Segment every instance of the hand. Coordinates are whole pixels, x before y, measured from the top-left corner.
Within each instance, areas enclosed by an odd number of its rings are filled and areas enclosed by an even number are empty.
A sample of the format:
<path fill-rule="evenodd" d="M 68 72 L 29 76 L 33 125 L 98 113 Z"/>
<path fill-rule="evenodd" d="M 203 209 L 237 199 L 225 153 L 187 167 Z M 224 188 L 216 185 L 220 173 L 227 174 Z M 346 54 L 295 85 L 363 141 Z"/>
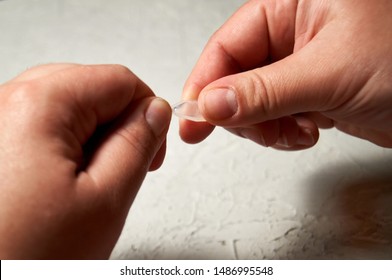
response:
<path fill-rule="evenodd" d="M 1 126 L 0 149 L 0 237 L 0 259 L 87 258 L 108 258 L 119 236 L 131 204 L 148 170 L 157 169 L 162 162 L 165 152 L 165 137 L 171 117 L 171 110 L 166 102 L 154 96 L 151 90 L 125 67 L 112 65 L 100 66 L 62 65 L 46 65 L 31 69 L 12 80 L 0 86 L 0 120 Z"/>
<path fill-rule="evenodd" d="M 239 136 L 248 138 L 262 145 L 291 150 L 312 147 L 318 140 L 318 129 L 334 127 L 349 134 L 365 139 L 384 147 L 392 147 L 392 28 L 392 1 L 385 0 L 369 1 L 293 1 L 254 1 L 246 2 L 210 39 L 184 87 L 183 99 L 198 99 L 199 109 L 210 124 L 222 126 Z M 191 143 L 202 141 L 214 128 L 209 124 L 180 121 L 180 134 L 184 141 Z"/>

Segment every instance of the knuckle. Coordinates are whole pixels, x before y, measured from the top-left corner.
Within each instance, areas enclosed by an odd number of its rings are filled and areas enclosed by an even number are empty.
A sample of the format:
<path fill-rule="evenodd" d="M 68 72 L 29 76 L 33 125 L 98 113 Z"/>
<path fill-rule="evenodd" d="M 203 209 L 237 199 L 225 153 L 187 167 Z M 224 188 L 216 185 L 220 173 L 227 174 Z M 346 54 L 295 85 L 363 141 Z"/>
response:
<path fill-rule="evenodd" d="M 259 74 L 255 71 L 250 71 L 246 77 L 244 92 L 250 94 L 245 94 L 245 107 L 254 109 L 248 113 L 253 117 L 257 116 L 258 121 L 263 121 L 271 119 L 272 117 L 270 112 L 274 112 L 277 104 L 275 92 L 272 86 L 272 82 L 268 76 L 263 76 Z"/>
<path fill-rule="evenodd" d="M 36 81 L 30 81 L 26 82 L 21 82 L 10 84 L 2 92 L 2 96 L 1 101 L 3 105 L 4 114 L 1 117 L 3 121 L 13 126 L 16 134 L 29 132 L 33 131 L 38 132 L 42 126 L 42 122 L 52 117 L 47 113 L 51 106 L 48 103 L 48 97 L 45 97 L 44 91 L 41 84 Z"/>
<path fill-rule="evenodd" d="M 16 110 L 21 109 L 25 109 L 32 108 L 33 105 L 36 104 L 41 97 L 42 88 L 38 82 L 32 81 L 24 82 L 17 85 L 12 90 L 7 101 L 11 103 L 11 107 Z"/>
<path fill-rule="evenodd" d="M 138 79 L 136 75 L 127 67 L 123 65 L 119 64 L 113 64 L 108 66 L 113 70 L 114 73 L 123 77 L 127 80 L 130 80 L 132 84 L 134 84 L 136 83 Z"/>

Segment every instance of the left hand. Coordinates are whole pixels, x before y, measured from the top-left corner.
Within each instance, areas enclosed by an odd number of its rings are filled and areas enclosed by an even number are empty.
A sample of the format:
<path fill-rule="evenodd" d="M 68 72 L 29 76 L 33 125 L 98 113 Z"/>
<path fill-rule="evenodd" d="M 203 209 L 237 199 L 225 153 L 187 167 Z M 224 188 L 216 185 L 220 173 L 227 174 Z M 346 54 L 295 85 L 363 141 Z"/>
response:
<path fill-rule="evenodd" d="M 170 106 L 163 100 L 155 97 L 150 89 L 130 71 L 126 67 L 116 65 L 86 66 L 70 64 L 55 64 L 32 68 L 14 79 L 0 86 L 0 121 L 1 125 L 0 148 L 0 259 L 34 259 L 53 258 L 57 259 L 108 258 L 120 234 L 131 204 L 148 170 L 157 169 L 163 161 L 165 150 L 165 140 L 171 116 Z"/>

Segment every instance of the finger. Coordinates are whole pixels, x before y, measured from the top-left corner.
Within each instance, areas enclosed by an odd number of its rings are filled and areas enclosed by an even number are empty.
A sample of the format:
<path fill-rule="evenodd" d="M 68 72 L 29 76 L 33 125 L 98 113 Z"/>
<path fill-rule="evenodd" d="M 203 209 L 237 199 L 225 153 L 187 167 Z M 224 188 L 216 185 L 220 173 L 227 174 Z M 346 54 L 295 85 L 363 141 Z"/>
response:
<path fill-rule="evenodd" d="M 310 43 L 304 48 L 288 57 L 270 65 L 242 73 L 225 77 L 211 83 L 201 92 L 199 99 L 199 109 L 208 122 L 215 125 L 230 126 L 244 126 L 254 123 L 310 111 L 328 111 L 337 107 L 348 98 L 351 92 L 342 90 L 350 85 L 341 83 L 341 77 L 345 75 L 348 65 L 336 55 L 320 54 L 320 50 L 324 49 L 324 42 L 319 40 Z"/>
<path fill-rule="evenodd" d="M 71 130 L 83 146 L 98 126 L 106 123 L 114 119 L 122 113 L 129 104 L 143 97 L 153 96 L 152 91 L 126 67 L 118 65 L 97 65 L 93 66 L 81 65 L 76 65 L 57 71 L 52 74 L 48 74 L 42 83 L 44 86 L 49 87 L 52 92 L 56 92 L 54 99 L 59 103 L 61 102 L 64 113 L 57 112 L 62 116 L 61 120 L 65 122 L 64 125 Z"/>
<path fill-rule="evenodd" d="M 159 98 L 145 98 L 130 108 L 125 115 L 121 117 L 110 132 L 106 136 L 95 151 L 85 171 L 95 183 L 95 185 L 107 195 L 126 197 L 126 199 L 121 198 L 129 206 L 133 199 L 146 174 L 151 167 L 155 169 L 164 156 L 164 144 L 171 117 L 171 109 L 167 102 Z M 154 157 L 156 161 L 154 164 Z"/>
<path fill-rule="evenodd" d="M 276 4 L 272 1 L 250 1 L 242 7 L 212 36 L 207 44 L 193 70 L 184 86 L 183 99 L 197 99 L 200 92 L 206 85 L 222 77 L 254 68 L 264 65 L 272 61 L 278 60 L 290 54 L 293 48 L 295 23 L 296 1 L 286 1 L 282 4 Z M 188 128 L 190 122 L 182 122 L 180 125 L 180 133 L 186 142 L 195 142 L 200 141 L 206 137 L 212 130 L 207 128 L 207 124 L 198 125 L 192 130 Z"/>
<path fill-rule="evenodd" d="M 240 8 L 210 39 L 207 44 L 186 83 L 183 94 L 183 98 L 192 98 L 196 97 L 192 93 L 197 92 L 213 81 L 222 77 L 232 74 L 259 67 L 267 62 L 275 61 L 283 58 L 292 53 L 294 42 L 296 1 L 286 1 L 282 4 L 276 4 L 270 1 L 248 1 L 245 5 Z"/>
<path fill-rule="evenodd" d="M 317 125 L 312 120 L 297 116 L 293 117 L 284 117 L 280 119 L 268 121 L 247 127 L 233 128 L 228 128 L 229 131 L 239 136 L 250 140 L 260 145 L 267 147 L 272 147 L 281 150 L 299 150 L 311 147 L 317 143 L 319 135 Z"/>
<path fill-rule="evenodd" d="M 301 150 L 309 148 L 314 146 L 317 142 L 319 138 L 319 133 L 317 125 L 310 119 L 302 117 L 297 116 L 292 118 L 295 119 L 295 123 L 292 123 L 285 127 L 281 127 L 281 136 L 284 135 L 283 141 L 279 139 L 276 144 L 272 145 L 272 147 L 279 150 L 292 151 Z M 290 131 L 294 130 L 295 126 L 295 134 L 290 135 Z"/>
<path fill-rule="evenodd" d="M 165 157 L 166 151 L 166 138 L 156 154 L 150 166 L 148 171 L 154 171 L 160 168 L 163 163 Z"/>
<path fill-rule="evenodd" d="M 296 144 L 298 138 L 299 132 L 299 128 L 295 118 L 291 117 L 283 117 L 279 119 L 279 136 L 277 140 L 275 145 L 277 145 L 285 147 L 291 147 Z"/>
<path fill-rule="evenodd" d="M 226 128 L 231 132 L 239 136 L 250 140 L 258 144 L 263 146 L 268 147 L 275 144 L 279 137 L 280 132 L 279 127 L 279 120 L 271 120 L 264 122 L 245 127 L 233 128 Z"/>
<path fill-rule="evenodd" d="M 203 140 L 206 137 L 214 130 L 214 126 L 201 122 L 195 122 L 187 120 L 180 120 L 180 136 L 182 140 L 190 144 L 194 144 L 198 143 Z"/>
<path fill-rule="evenodd" d="M 310 119 L 319 127 L 317 128 L 326 129 L 334 127 L 334 121 L 331 119 L 318 112 L 307 112 L 303 113 L 297 114 L 298 116 Z"/>

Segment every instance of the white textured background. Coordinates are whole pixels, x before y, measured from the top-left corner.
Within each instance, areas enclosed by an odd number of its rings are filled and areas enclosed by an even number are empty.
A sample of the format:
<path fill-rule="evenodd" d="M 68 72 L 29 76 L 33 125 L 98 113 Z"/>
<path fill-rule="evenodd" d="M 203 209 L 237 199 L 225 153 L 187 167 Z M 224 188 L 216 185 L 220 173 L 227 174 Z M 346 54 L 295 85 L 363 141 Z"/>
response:
<path fill-rule="evenodd" d="M 168 138 L 168 149 L 165 163 L 159 171 L 149 174 L 131 210 L 122 235 L 112 255 L 113 259 L 299 259 L 390 259 L 392 255 L 392 150 L 383 149 L 361 140 L 352 138 L 334 130 L 322 131 L 319 143 L 313 149 L 299 152 L 278 152 L 233 136 L 218 128 L 206 141 L 197 145 L 187 145 L 179 140 L 177 120 L 173 119 Z M 208 38 L 244 1 L 238 0 L 56 0 L 0 0 L 0 82 L 4 82 L 29 67 L 49 62 L 118 63 L 128 66 L 160 96 L 173 103 L 179 100 L 183 84 Z"/>

